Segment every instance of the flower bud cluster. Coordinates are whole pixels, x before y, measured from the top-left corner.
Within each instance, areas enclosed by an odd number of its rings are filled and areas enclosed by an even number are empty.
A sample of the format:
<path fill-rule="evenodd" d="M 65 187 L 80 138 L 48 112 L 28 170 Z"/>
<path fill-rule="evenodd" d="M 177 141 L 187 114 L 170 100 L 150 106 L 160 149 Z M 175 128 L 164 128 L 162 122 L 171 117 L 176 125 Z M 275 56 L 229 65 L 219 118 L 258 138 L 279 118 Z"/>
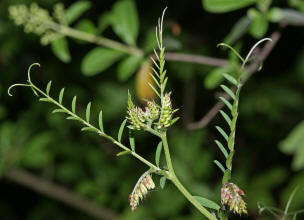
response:
<path fill-rule="evenodd" d="M 41 44 L 46 45 L 61 36 L 50 29 L 50 25 L 54 22 L 48 11 L 44 9 L 39 7 L 36 3 L 32 3 L 29 7 L 23 4 L 19 5 L 9 6 L 9 12 L 10 16 L 14 21 L 17 26 L 24 25 L 24 31 L 27 33 L 33 33 L 41 36 Z M 64 14 L 63 9 L 63 5 L 56 5 L 54 9 L 54 15 L 56 15 L 57 19 L 63 19 Z"/>
<path fill-rule="evenodd" d="M 148 193 L 150 191 L 155 188 L 155 185 L 149 173 L 147 172 L 140 177 L 134 188 L 132 192 L 129 196 L 129 201 L 131 208 L 132 211 L 135 211 L 140 202 Z"/>
<path fill-rule="evenodd" d="M 166 93 L 163 97 L 163 98 L 161 102 L 161 106 L 157 105 L 154 101 L 148 101 L 146 102 L 146 106 L 143 111 L 143 109 L 134 105 L 132 101 L 130 96 L 129 95 L 128 103 L 127 120 L 128 118 L 130 124 L 128 127 L 131 129 L 139 130 L 144 129 L 151 126 L 152 124 L 156 125 L 157 129 L 161 129 L 166 128 L 170 126 L 179 119 L 177 118 L 172 119 L 173 115 L 177 110 L 173 110 L 170 97 L 170 93 Z"/>
<path fill-rule="evenodd" d="M 147 101 L 147 105 L 144 110 L 141 108 L 133 105 L 128 111 L 128 115 L 127 119 L 128 119 L 131 125 L 129 127 L 130 129 L 134 129 L 139 130 L 142 128 L 144 128 L 147 123 L 151 123 L 150 124 L 159 117 L 159 108 L 154 101 Z"/>
<path fill-rule="evenodd" d="M 243 199 L 244 193 L 238 186 L 233 183 L 226 183 L 222 186 L 221 193 L 221 201 L 222 205 L 227 205 L 232 212 L 240 215 L 244 213 L 245 214 L 247 214 L 246 204 Z"/>

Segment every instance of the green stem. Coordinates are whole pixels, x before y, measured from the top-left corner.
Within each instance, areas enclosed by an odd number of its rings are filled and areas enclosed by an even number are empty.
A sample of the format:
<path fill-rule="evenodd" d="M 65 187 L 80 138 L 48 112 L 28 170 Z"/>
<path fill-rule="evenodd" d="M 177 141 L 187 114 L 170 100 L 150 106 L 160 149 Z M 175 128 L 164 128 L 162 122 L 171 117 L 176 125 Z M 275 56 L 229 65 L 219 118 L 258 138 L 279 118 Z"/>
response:
<path fill-rule="evenodd" d="M 162 132 L 164 133 L 161 133 L 161 139 L 162 141 L 165 154 L 166 161 L 167 167 L 168 165 L 169 173 L 165 176 L 172 181 L 172 182 L 183 195 L 187 198 L 189 202 L 193 204 L 193 206 L 197 208 L 200 212 L 210 220 L 216 220 L 216 217 L 214 216 L 197 201 L 190 193 L 181 183 L 175 174 L 175 172 L 172 163 L 169 148 L 167 140 L 166 132 Z"/>
<path fill-rule="evenodd" d="M 113 40 L 99 36 L 98 36 L 81 31 L 72 28 L 68 26 L 62 25 L 52 22 L 53 23 L 48 23 L 50 29 L 51 29 L 63 35 L 82 40 L 88 42 L 103 46 L 110 48 L 119 50 L 132 55 L 143 56 L 143 52 L 139 48 L 127 46 L 123 44 Z"/>
<path fill-rule="evenodd" d="M 131 151 L 131 155 L 138 159 L 139 160 L 144 163 L 148 166 L 156 171 L 160 172 L 162 170 L 147 160 L 136 153 L 137 152 L 132 151 L 127 147 L 118 141 L 117 141 L 112 137 L 106 134 L 102 131 L 83 119 L 62 105 L 44 92 L 37 87 L 29 80 L 29 86 L 30 86 L 41 94 L 49 100 L 54 104 L 58 106 L 58 107 L 62 109 L 68 114 L 78 119 L 81 123 L 90 128 L 100 135 L 100 136 L 104 137 L 112 142 L 119 147 L 126 151 Z"/>
<path fill-rule="evenodd" d="M 165 154 L 166 162 L 167 165 L 170 173 L 175 176 L 175 174 L 171 159 L 169 148 L 167 140 L 166 132 L 163 132 L 161 135 L 161 139 L 162 141 Z"/>
<path fill-rule="evenodd" d="M 174 176 L 170 179 L 179 190 L 188 200 L 193 206 L 197 208 L 200 212 L 210 220 L 217 220 L 217 218 L 213 215 L 205 208 L 196 200 L 195 199 L 187 190 L 180 182 L 176 176 Z"/>

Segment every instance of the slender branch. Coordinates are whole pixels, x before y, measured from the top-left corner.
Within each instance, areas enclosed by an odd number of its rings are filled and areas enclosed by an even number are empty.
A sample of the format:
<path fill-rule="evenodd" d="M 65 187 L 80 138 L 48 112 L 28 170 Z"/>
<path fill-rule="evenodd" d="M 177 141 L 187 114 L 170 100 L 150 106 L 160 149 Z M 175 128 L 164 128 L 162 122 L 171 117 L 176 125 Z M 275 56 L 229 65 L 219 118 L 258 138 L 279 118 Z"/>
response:
<path fill-rule="evenodd" d="M 181 53 L 166 52 L 165 54 L 166 60 L 175 61 L 186 62 L 199 64 L 213 66 L 227 66 L 228 62 L 227 60 L 223 59 L 210 57 L 206 56 L 189 54 Z"/>
<path fill-rule="evenodd" d="M 74 193 L 66 188 L 51 182 L 43 178 L 34 175 L 25 170 L 19 169 L 11 169 L 4 173 L 5 178 L 28 188 L 32 190 L 47 196 L 64 203 L 67 205 L 84 212 L 90 216 L 97 218 L 95 219 L 113 220 L 118 218 L 118 215 L 112 211 L 108 209 L 104 208 L 97 204 L 81 196 Z"/>
<path fill-rule="evenodd" d="M 175 176 L 175 174 L 171 159 L 169 148 L 167 140 L 166 132 L 165 132 L 161 134 L 161 138 L 163 145 L 165 154 L 166 162 L 167 165 L 170 173 L 171 174 L 174 176 Z"/>
<path fill-rule="evenodd" d="M 166 177 L 172 181 L 172 182 L 183 195 L 187 198 L 189 202 L 193 204 L 193 206 L 197 208 L 200 212 L 210 220 L 217 220 L 215 216 L 214 216 L 196 200 L 195 199 L 188 190 L 184 187 L 175 174 L 171 159 L 169 148 L 167 140 L 166 132 L 163 132 L 161 135 L 161 139 L 163 144 L 165 155 L 166 161 L 169 171 L 166 175 Z"/>
<path fill-rule="evenodd" d="M 195 207 L 210 220 L 217 220 L 217 218 L 213 215 L 197 201 L 186 189 L 180 182 L 177 177 L 173 177 L 171 180 L 174 184 L 179 190 L 188 200 L 190 202 L 191 202 L 194 207 Z"/>
<path fill-rule="evenodd" d="M 102 131 L 83 119 L 62 105 L 47 94 L 41 90 L 37 87 L 29 80 L 29 86 L 30 84 L 32 88 L 37 91 L 45 97 L 52 103 L 62 109 L 69 115 L 76 118 L 83 124 L 91 129 L 97 133 L 101 136 L 104 137 L 112 142 L 119 147 L 126 151 L 130 151 L 131 155 L 135 157 L 148 166 L 156 171 L 161 171 L 160 168 L 156 167 L 155 165 L 151 163 L 147 160 L 136 153 L 137 152 L 132 151 L 127 147 L 118 141 L 117 141 L 112 137 L 106 134 Z"/>
<path fill-rule="evenodd" d="M 77 30 L 67 26 L 58 24 L 54 22 L 48 23 L 49 27 L 53 30 L 66 36 L 78 39 L 95 44 L 119 50 L 127 53 L 132 55 L 143 56 L 143 51 L 139 48 L 128 46 L 119 42 L 103 37 Z M 226 66 L 228 63 L 228 61 L 224 59 L 210 57 L 206 56 L 197 55 L 181 53 L 166 52 L 165 55 L 167 60 L 183 62 L 194 63 L 205 65 L 216 66 Z"/>
<path fill-rule="evenodd" d="M 92 43 L 110 48 L 119 50 L 132 55 L 142 56 L 143 55 L 143 51 L 138 48 L 134 47 L 128 46 L 119 42 L 103 37 L 77 30 L 67 26 L 58 24 L 54 22 L 50 22 L 52 23 L 48 23 L 49 28 L 53 30 L 66 36 L 67 36 L 85 41 Z"/>
<path fill-rule="evenodd" d="M 265 61 L 279 40 L 281 36 L 281 34 L 278 30 L 271 35 L 272 42 L 267 42 L 263 48 L 259 53 L 257 56 L 260 59 L 254 61 L 247 67 L 245 69 L 246 74 L 242 81 L 242 84 L 246 83 L 249 78 L 255 73 L 257 72 L 260 66 L 261 62 Z M 222 101 L 218 101 L 199 121 L 190 123 L 186 127 L 190 130 L 200 129 L 203 128 L 209 124 L 210 122 L 224 106 L 224 104 Z M 227 94 L 223 96 L 228 100 L 231 98 Z"/>

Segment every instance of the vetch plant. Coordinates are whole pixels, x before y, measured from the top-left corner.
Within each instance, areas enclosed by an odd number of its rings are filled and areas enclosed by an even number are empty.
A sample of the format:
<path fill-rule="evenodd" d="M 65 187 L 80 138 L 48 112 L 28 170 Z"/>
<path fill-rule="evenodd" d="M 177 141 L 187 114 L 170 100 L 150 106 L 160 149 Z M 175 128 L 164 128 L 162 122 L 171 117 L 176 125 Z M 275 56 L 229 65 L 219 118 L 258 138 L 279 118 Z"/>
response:
<path fill-rule="evenodd" d="M 296 187 L 292 192 L 289 197 L 284 210 L 279 209 L 279 208 L 268 206 L 266 206 L 260 203 L 257 204 L 259 209 L 259 213 L 261 214 L 265 212 L 267 212 L 277 219 L 280 220 L 284 220 L 288 219 L 288 217 L 292 218 L 292 220 L 296 220 L 298 215 L 303 214 L 304 212 L 304 210 L 290 211 L 289 210 L 291 203 L 294 198 L 294 197 L 299 189 L 299 187 Z"/>
<path fill-rule="evenodd" d="M 48 83 L 45 90 L 41 89 L 32 82 L 31 77 L 31 71 L 33 66 L 40 66 L 37 62 L 30 66 L 27 73 L 27 82 L 12 85 L 8 90 L 8 94 L 11 95 L 11 89 L 18 86 L 27 87 L 31 88 L 35 95 L 39 97 L 39 101 L 51 103 L 56 106 L 52 113 L 62 113 L 66 114 L 68 120 L 74 120 L 79 122 L 83 126 L 81 130 L 93 132 L 107 139 L 122 150 L 117 156 L 130 155 L 141 161 L 149 168 L 138 180 L 129 196 L 129 201 L 132 211 L 135 211 L 142 199 L 151 191 L 155 188 L 155 184 L 153 180 L 153 175 L 160 175 L 160 188 L 164 188 L 166 180 L 170 180 L 182 194 L 202 215 L 211 220 L 219 219 L 224 220 L 228 219 L 230 212 L 235 213 L 240 215 L 247 214 L 246 204 L 244 200 L 245 193 L 235 184 L 231 180 L 232 164 L 235 153 L 235 144 L 236 126 L 238 115 L 238 106 L 243 77 L 245 77 L 244 67 L 250 60 L 252 53 L 257 46 L 263 42 L 272 39 L 266 38 L 261 40 L 254 45 L 245 59 L 232 47 L 223 43 L 218 45 L 229 48 L 241 61 L 241 67 L 235 75 L 224 73 L 224 78 L 235 87 L 231 89 L 224 85 L 220 86 L 232 99 L 234 103 L 230 103 L 225 97 L 220 97 L 229 110 L 229 115 L 223 111 L 220 112 L 229 126 L 229 135 L 221 127 L 216 127 L 227 143 L 223 144 L 216 139 L 216 143 L 226 158 L 225 166 L 220 162 L 216 160 L 214 162 L 223 172 L 221 195 L 221 206 L 215 202 L 201 196 L 195 196 L 190 193 L 180 181 L 173 166 L 167 136 L 167 131 L 179 118 L 173 116 L 177 110 L 172 105 L 171 99 L 172 93 L 166 90 L 166 86 L 168 81 L 167 72 L 165 68 L 165 48 L 163 44 L 163 21 L 165 10 L 164 10 L 156 28 L 156 35 L 158 50 L 154 50 L 154 57 L 152 61 L 154 65 L 151 76 L 155 84 L 148 83 L 158 98 L 158 100 L 146 100 L 146 105 L 144 109 L 134 104 L 130 93 L 128 94 L 127 107 L 127 115 L 120 127 L 117 137 L 113 137 L 107 134 L 103 126 L 103 114 L 101 110 L 98 119 L 98 126 L 91 124 L 91 102 L 87 103 L 85 117 L 79 116 L 76 110 L 77 97 L 75 95 L 71 103 L 71 108 L 63 106 L 64 88 L 60 91 L 58 99 L 52 98 L 51 93 L 52 80 Z M 135 142 L 133 132 L 138 130 L 142 130 L 158 137 L 160 141 L 156 149 L 155 156 L 155 163 L 149 161 L 137 153 L 135 149 Z M 38 21 L 35 20 L 30 24 L 35 25 L 28 28 L 32 31 L 45 32 Z M 122 142 L 122 137 L 126 126 L 129 130 L 129 147 Z M 165 160 L 165 164 L 160 167 L 160 160 L 162 151 L 164 151 Z M 41 16 L 48 17 L 47 13 L 41 12 Z M 57 17 L 60 18 L 60 12 L 59 7 Z M 38 10 L 34 6 L 34 10 Z"/>

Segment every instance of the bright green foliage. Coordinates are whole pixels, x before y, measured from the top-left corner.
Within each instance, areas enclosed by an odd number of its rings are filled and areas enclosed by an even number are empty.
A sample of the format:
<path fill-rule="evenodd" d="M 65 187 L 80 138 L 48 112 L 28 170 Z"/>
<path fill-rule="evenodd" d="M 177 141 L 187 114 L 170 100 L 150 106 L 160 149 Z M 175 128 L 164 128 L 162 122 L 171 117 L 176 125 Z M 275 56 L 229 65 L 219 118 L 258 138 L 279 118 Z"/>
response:
<path fill-rule="evenodd" d="M 208 208 L 215 209 L 215 210 L 219 210 L 220 208 L 220 206 L 214 202 L 205 198 L 198 196 L 194 196 L 195 199 L 202 205 Z"/>
<path fill-rule="evenodd" d="M 67 63 L 71 61 L 71 56 L 69 51 L 67 39 L 63 37 L 62 37 L 53 41 L 51 44 L 53 52 L 60 60 Z"/>
<path fill-rule="evenodd" d="M 137 56 L 129 56 L 125 58 L 119 63 L 117 70 L 117 76 L 120 81 L 125 81 L 130 78 L 132 74 L 134 74 L 137 69 L 140 65 L 142 61 L 142 58 Z"/>
<path fill-rule="evenodd" d="M 202 0 L 203 5 L 206 10 L 210 12 L 216 13 L 220 13 L 227 12 L 239 9 L 253 4 L 257 2 L 257 0 Z"/>
<path fill-rule="evenodd" d="M 111 14 L 112 15 L 111 20 L 113 28 L 113 29 L 118 36 L 124 41 L 128 44 L 132 45 L 136 45 L 136 41 L 138 33 L 139 24 L 136 6 L 133 0 L 123 0 L 116 3 L 113 8 Z"/>
<path fill-rule="evenodd" d="M 103 71 L 109 67 L 119 59 L 123 54 L 122 52 L 115 50 L 98 47 L 93 49 L 84 57 L 84 58 L 81 65 L 81 68 L 84 74 L 88 76 L 92 76 L 97 74 Z"/>
<path fill-rule="evenodd" d="M 91 2 L 89 1 L 76 1 L 67 9 L 66 10 L 65 18 L 68 24 L 70 24 L 76 20 L 85 12 L 91 7 Z"/>
<path fill-rule="evenodd" d="M 88 34 L 97 35 L 98 33 L 98 31 L 96 27 L 92 21 L 87 19 L 83 19 L 81 20 L 75 25 L 75 29 L 76 29 L 80 31 Z M 88 43 L 85 41 L 79 41 L 82 43 Z"/>
<path fill-rule="evenodd" d="M 148 14 L 136 11 L 135 1 L 117 1 L 105 4 L 96 2 L 80 1 L 64 8 L 60 3 L 48 15 L 55 30 L 46 29 L 42 43 L 49 43 L 56 56 L 64 62 L 72 61 L 72 64 L 57 63 L 47 50 L 37 50 L 34 44 L 38 40 L 32 35 L 25 37 L 12 31 L 12 23 L 5 18 L 7 0 L 0 3 L 0 35 L 4 42 L 0 47 L 1 64 L 4 70 L 0 77 L 0 122 L 0 170 L 5 180 L 8 169 L 30 168 L 31 173 L 71 188 L 79 196 L 95 202 L 102 208 L 102 204 L 119 211 L 120 219 L 172 219 L 177 220 L 202 219 L 201 213 L 191 209 L 187 202 L 170 183 L 165 190 L 160 190 L 170 179 L 165 149 L 167 144 L 159 140 L 159 133 L 166 132 L 168 128 L 157 129 L 157 124 L 151 124 L 155 137 L 151 138 L 142 131 L 138 132 L 128 129 L 131 137 L 125 138 L 125 120 L 119 128 L 124 111 L 127 87 L 133 92 L 133 77 L 142 60 L 146 59 L 157 45 L 153 31 L 149 31 L 156 5 L 152 7 Z M 257 214 L 256 205 L 257 201 L 287 210 L 286 220 L 294 218 L 301 219 L 301 213 L 290 214 L 303 207 L 302 187 L 295 193 L 288 209 L 284 208 L 290 196 L 297 185 L 301 186 L 304 180 L 301 172 L 287 173 L 285 166 L 289 164 L 288 156 L 277 152 L 275 146 L 285 135 L 301 118 L 302 101 L 301 88 L 303 75 L 301 59 L 296 56 L 302 52 L 300 46 L 292 56 L 287 56 L 280 50 L 273 50 L 269 58 L 275 60 L 267 65 L 267 73 L 263 72 L 255 79 L 250 79 L 241 100 L 240 110 L 242 123 L 236 126 L 239 132 L 237 151 L 232 154 L 234 140 L 230 133 L 231 127 L 236 121 L 231 113 L 237 109 L 233 102 L 237 100 L 236 82 L 241 71 L 236 55 L 228 54 L 227 65 L 216 68 L 169 60 L 170 80 L 167 88 L 174 88 L 171 97 L 174 106 L 180 106 L 183 125 L 187 126 L 194 111 L 196 120 L 207 110 L 212 95 L 218 96 L 215 91 L 204 91 L 199 86 L 204 82 L 206 88 L 213 89 L 222 83 L 235 95 L 234 101 L 226 94 L 218 98 L 226 105 L 216 118 L 223 116 L 223 131 L 228 140 L 217 136 L 218 156 L 215 162 L 224 172 L 224 181 L 233 180 L 245 190 L 250 219 L 253 212 Z M 291 25 L 303 25 L 303 16 L 300 12 L 302 1 L 270 1 L 266 0 L 245 6 L 240 1 L 215 6 L 218 1 L 209 2 L 209 7 L 226 13 L 237 8 L 243 10 L 218 16 L 208 14 L 209 19 L 198 21 L 200 14 L 187 15 L 182 12 L 183 22 L 180 35 L 175 28 L 182 24 L 175 23 L 175 11 L 165 24 L 164 46 L 167 52 L 202 54 L 211 54 L 225 58 L 214 46 L 221 37 L 213 34 L 224 30 L 228 31 L 233 25 L 233 21 L 237 22 L 225 40 L 238 51 L 244 51 L 252 41 L 251 37 L 263 37 L 278 28 L 282 22 Z M 217 216 L 218 212 L 205 202 L 208 198 L 218 202 L 219 184 L 215 184 L 215 178 L 220 173 L 212 163 L 211 129 L 209 125 L 205 129 L 194 132 L 182 131 L 169 126 L 169 142 L 175 173 L 194 195 L 203 195 L 201 205 Z M 47 97 L 27 84 L 42 101 L 57 105 L 50 110 L 54 113 L 63 113 L 57 116 L 52 114 L 42 117 L 49 105 L 36 104 L 26 97 L 27 93 L 16 93 L 17 103 L 7 98 L 3 91 L 14 81 L 24 79 L 23 74 L 16 74 L 29 59 L 39 59 L 44 68 L 32 77 L 43 82 L 48 78 L 68 85 L 59 103 L 58 97 L 61 92 L 51 82 L 42 87 Z M 152 177 L 160 181 L 160 185 L 139 209 L 131 214 L 125 200 L 141 169 L 130 157 L 137 157 L 139 152 L 149 161 L 154 161 L 155 167 L 148 172 L 163 169 Z M 67 215 L 76 220 L 86 218 L 77 213 L 67 211 L 54 201 L 46 201 L 33 194 L 38 203 L 33 205 L 31 197 L 26 199 L 30 208 L 25 219 L 42 219 L 51 216 L 57 219 L 65 219 Z M 108 66 L 92 75 L 108 70 L 112 73 L 89 78 L 80 75 L 79 67 L 86 51 L 97 45 L 104 49 L 117 50 L 123 54 L 110 65 L 112 54 L 105 52 L 95 61 L 98 65 L 105 60 Z M 113 19 L 115 9 L 122 2 L 132 2 L 136 15 L 140 15 L 141 30 L 135 34 L 134 27 L 120 33 L 115 30 Z M 280 146 L 284 153 L 293 156 L 293 169 L 302 170 L 300 144 Z M 157 58 L 160 50 L 156 50 L 154 70 L 151 74 L 155 83 L 153 88 L 161 98 L 161 87 L 158 76 L 160 65 Z M 286 39 L 300 39 L 301 31 L 297 35 L 287 34 L 289 27 L 279 42 L 281 48 L 295 48 L 295 41 Z M 6 201 L 9 192 L 2 194 L 0 203 L 5 205 L 5 211 L 0 215 L 4 219 L 10 218 L 9 212 L 17 206 Z M 97 121 L 95 107 L 89 110 L 89 124 L 86 115 L 86 99 L 94 98 L 94 106 L 102 107 Z M 192 21 L 194 15 L 197 22 L 209 30 L 197 28 L 190 31 L 184 24 Z M 79 123 L 82 130 L 97 133 L 86 138 L 73 128 Z M 249 67 L 260 59 L 259 52 L 264 51 L 262 46 L 248 61 Z M 3 180 L 3 192 L 15 182 Z M 50 9 L 53 3 L 39 2 L 42 7 Z M 192 111 L 187 104 L 189 100 L 197 102 Z M 292 63 L 299 63 L 296 69 L 284 69 Z M 98 138 L 106 133 L 111 134 L 105 142 Z M 212 23 L 221 24 L 221 28 L 204 26 Z M 159 113 L 161 109 L 161 102 L 155 100 Z M 119 146 L 120 150 L 109 150 L 112 145 Z M 113 162 L 114 155 L 125 157 Z M 76 122 L 67 123 L 61 115 Z M 277 62 L 287 57 L 294 61 Z M 262 154 L 267 159 L 261 164 L 260 159 Z M 233 173 L 228 168 L 233 161 Z M 29 55 L 26 48 L 34 48 Z M 99 20 L 93 17 L 101 13 Z M 25 201 L 21 193 L 19 201 Z M 203 41 L 196 36 L 205 36 Z M 142 8 L 144 4 L 138 4 L 138 9 Z M 294 8 L 283 8 L 288 4 Z M 106 153 L 101 153 L 100 148 L 105 149 Z M 134 21 L 134 15 L 127 18 Z M 130 171 L 131 166 L 139 168 Z M 19 194 L 20 187 L 14 187 Z M 171 125 L 179 118 L 172 119 Z M 67 19 L 73 11 L 72 19 Z M 107 39 L 107 34 L 115 40 Z M 73 61 L 68 47 L 73 53 Z M 183 11 L 177 8 L 178 14 Z M 19 106 L 25 103 L 26 108 Z M 35 24 L 43 24 L 42 20 Z M 195 5 L 189 1 L 189 6 Z M 134 97 L 134 103 L 139 104 Z M 254 15 L 249 17 L 252 10 Z M 117 78 L 123 82 L 118 83 Z"/>

